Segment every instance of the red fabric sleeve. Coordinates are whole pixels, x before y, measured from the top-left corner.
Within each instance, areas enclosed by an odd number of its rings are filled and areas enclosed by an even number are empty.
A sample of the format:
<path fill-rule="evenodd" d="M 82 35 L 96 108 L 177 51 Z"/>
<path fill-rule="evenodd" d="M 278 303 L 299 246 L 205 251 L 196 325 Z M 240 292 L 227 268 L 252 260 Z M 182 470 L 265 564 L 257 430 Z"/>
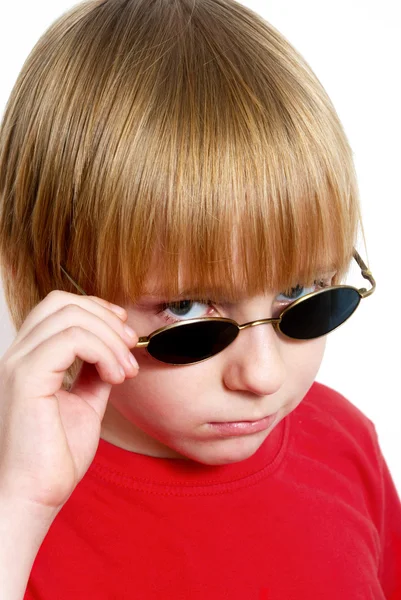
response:
<path fill-rule="evenodd" d="M 401 600 L 401 502 L 387 464 L 381 450 L 375 428 L 375 436 L 377 444 L 377 453 L 381 474 L 381 524 L 380 531 L 381 547 L 382 551 L 379 572 L 379 577 L 386 599 L 391 600 Z"/>

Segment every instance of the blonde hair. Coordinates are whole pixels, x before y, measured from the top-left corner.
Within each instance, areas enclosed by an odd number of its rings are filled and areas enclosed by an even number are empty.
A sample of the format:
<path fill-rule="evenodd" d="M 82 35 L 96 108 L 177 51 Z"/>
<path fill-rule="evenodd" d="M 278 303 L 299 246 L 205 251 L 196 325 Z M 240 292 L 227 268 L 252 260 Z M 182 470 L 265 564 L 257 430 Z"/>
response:
<path fill-rule="evenodd" d="M 178 268 L 184 264 L 185 284 L 201 295 L 208 287 L 219 286 L 228 300 L 235 300 L 240 285 L 250 295 L 271 289 L 286 290 L 299 282 L 300 272 L 306 285 L 314 280 L 319 269 L 330 265 L 337 269 L 336 284 L 347 275 L 360 224 L 364 236 L 352 151 L 332 102 L 307 63 L 280 33 L 257 14 L 233 0 L 90 0 L 75 6 L 50 25 L 28 56 L 9 98 L 0 129 L 0 264 L 6 301 L 17 331 L 32 308 L 54 288 L 78 293 L 60 269 L 60 263 L 86 292 L 120 304 L 134 302 L 141 294 L 151 264 L 157 254 L 160 286 L 173 295 L 179 291 Z"/>

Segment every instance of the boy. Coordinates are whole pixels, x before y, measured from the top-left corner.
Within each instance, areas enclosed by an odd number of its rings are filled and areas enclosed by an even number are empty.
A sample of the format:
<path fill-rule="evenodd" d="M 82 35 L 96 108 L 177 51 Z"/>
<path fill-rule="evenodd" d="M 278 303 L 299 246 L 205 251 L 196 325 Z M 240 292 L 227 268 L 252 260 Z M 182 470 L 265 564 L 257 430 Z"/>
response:
<path fill-rule="evenodd" d="M 0 252 L 5 293 L 18 335 L 0 363 L 1 411 L 0 520 L 4 543 L 0 555 L 4 600 L 146 598 L 203 599 L 400 598 L 401 505 L 379 446 L 374 424 L 342 395 L 315 381 L 324 353 L 327 334 L 344 323 L 376 286 L 373 277 L 354 247 L 361 216 L 351 150 L 331 102 L 307 64 L 274 28 L 232 0 L 93 0 L 76 6 L 52 25 L 32 51 L 10 97 L 0 133 Z M 354 257 L 359 264 L 366 288 L 339 287 Z M 119 317 L 110 302 L 124 308 Z"/>

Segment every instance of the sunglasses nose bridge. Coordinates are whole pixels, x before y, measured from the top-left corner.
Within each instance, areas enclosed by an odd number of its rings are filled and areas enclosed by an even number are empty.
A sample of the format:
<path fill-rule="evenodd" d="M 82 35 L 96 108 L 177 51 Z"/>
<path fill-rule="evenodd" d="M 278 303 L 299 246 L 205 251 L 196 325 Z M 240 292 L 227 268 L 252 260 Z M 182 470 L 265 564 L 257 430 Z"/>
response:
<path fill-rule="evenodd" d="M 241 325 L 238 325 L 239 329 L 240 330 L 241 330 L 263 324 L 278 324 L 281 322 L 281 318 L 272 318 L 268 319 L 265 319 L 252 321 Z"/>

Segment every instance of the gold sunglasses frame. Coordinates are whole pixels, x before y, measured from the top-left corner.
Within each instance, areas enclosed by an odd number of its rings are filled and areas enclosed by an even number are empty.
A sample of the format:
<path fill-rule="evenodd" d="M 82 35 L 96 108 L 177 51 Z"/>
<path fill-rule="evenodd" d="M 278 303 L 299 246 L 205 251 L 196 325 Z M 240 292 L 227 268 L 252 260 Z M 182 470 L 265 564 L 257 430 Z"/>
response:
<path fill-rule="evenodd" d="M 331 290 L 345 288 L 354 290 L 359 294 L 360 299 L 354 311 L 341 323 L 336 327 L 327 333 L 312 339 L 317 339 L 341 327 L 356 311 L 359 305 L 361 299 L 368 297 L 376 290 L 376 283 L 371 272 L 366 265 L 354 247 L 353 252 L 353 256 L 360 268 L 362 276 L 369 281 L 372 286 L 369 290 L 348 285 L 341 285 L 331 286 L 311 293 L 293 302 L 282 311 L 278 318 L 272 318 L 252 321 L 243 324 L 239 324 L 233 319 L 222 317 L 206 317 L 194 319 L 190 319 L 165 326 L 154 331 L 147 336 L 140 337 L 135 347 L 139 349 L 147 349 L 152 338 L 163 332 L 174 328 L 205 321 L 215 321 L 233 323 L 238 329 L 238 334 L 244 329 L 262 324 L 271 324 L 285 337 L 292 340 L 304 341 L 297 338 L 293 338 L 282 332 L 279 326 L 285 314 L 297 305 L 312 297 Z M 168 363 L 159 359 L 151 355 L 154 359 L 164 364 L 168 364 L 172 366 L 188 366 L 206 361 L 215 356 L 227 348 L 232 342 L 226 347 L 209 357 L 189 363 Z M 82 295 L 87 295 L 81 287 L 74 281 L 60 263 L 60 267 L 70 281 Z M 239 336 L 237 335 L 233 341 Z"/>

